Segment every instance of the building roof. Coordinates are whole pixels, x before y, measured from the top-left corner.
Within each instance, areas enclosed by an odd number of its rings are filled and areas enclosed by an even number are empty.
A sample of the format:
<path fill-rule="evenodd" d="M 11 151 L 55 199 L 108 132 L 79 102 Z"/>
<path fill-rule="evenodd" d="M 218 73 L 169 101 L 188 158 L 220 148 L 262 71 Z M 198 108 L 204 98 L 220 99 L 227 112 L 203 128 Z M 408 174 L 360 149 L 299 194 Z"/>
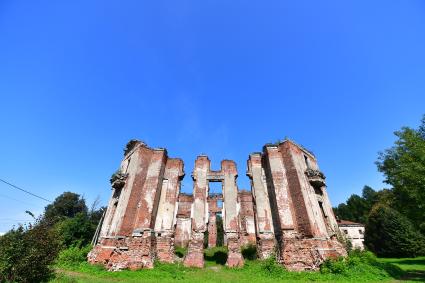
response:
<path fill-rule="evenodd" d="M 338 226 L 360 226 L 364 227 L 365 225 L 363 224 L 350 221 L 346 220 L 337 220 Z"/>

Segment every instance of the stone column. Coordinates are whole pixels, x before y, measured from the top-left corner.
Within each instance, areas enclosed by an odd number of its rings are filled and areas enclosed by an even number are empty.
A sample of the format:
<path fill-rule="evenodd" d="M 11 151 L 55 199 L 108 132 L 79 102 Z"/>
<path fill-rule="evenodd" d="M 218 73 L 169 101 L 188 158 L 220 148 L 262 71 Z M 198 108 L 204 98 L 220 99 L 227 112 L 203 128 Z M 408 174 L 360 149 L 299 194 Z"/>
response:
<path fill-rule="evenodd" d="M 216 247 L 217 239 L 217 231 L 216 218 L 216 214 L 215 212 L 211 212 L 209 213 L 208 228 L 208 246 L 209 248 Z"/>
<path fill-rule="evenodd" d="M 244 262 L 241 252 L 240 237 L 239 210 L 238 195 L 238 191 L 236 183 L 237 174 L 236 165 L 232 160 L 223 160 L 221 164 L 222 170 L 224 177 L 223 184 L 224 214 L 223 221 L 224 231 L 226 236 L 228 249 L 228 258 L 226 264 L 227 266 L 232 267 L 243 266 Z"/>
<path fill-rule="evenodd" d="M 187 248 L 190 240 L 191 232 L 191 209 L 193 201 L 193 197 L 194 196 L 180 193 L 179 198 L 177 214 L 176 219 L 177 217 L 175 232 L 175 245 L 181 247 Z"/>
<path fill-rule="evenodd" d="M 277 146 L 265 146 L 266 155 L 265 155 L 267 163 L 268 174 L 270 178 L 269 182 L 274 194 L 277 211 L 277 220 L 279 225 L 277 225 L 279 229 L 274 231 L 277 235 L 289 234 L 293 232 L 295 224 L 294 222 L 295 216 L 293 213 L 293 205 L 289 189 L 287 176 L 281 153 L 280 152 Z M 296 208 L 297 210 L 298 204 Z M 305 230 L 307 230 L 306 226 Z"/>
<path fill-rule="evenodd" d="M 146 267 L 147 268 L 153 268 L 154 248 L 153 242 L 154 234 L 154 223 L 158 206 L 166 160 L 166 151 L 163 149 L 154 149 L 142 188 L 142 192 L 139 198 L 132 198 L 131 200 L 136 202 L 136 210 L 126 211 L 125 218 L 128 218 L 128 222 L 124 219 L 123 224 L 126 229 L 132 228 L 132 238 L 131 245 L 129 245 L 129 250 L 138 250 L 141 252 L 134 256 L 134 261 L 140 262 L 136 264 L 134 268 Z M 137 184 L 138 180 L 136 178 L 135 183 Z M 135 220 L 131 221 L 135 216 Z M 126 227 L 127 223 L 131 225 L 127 226 Z"/>
<path fill-rule="evenodd" d="M 168 159 L 166 165 L 158 207 L 154 230 L 155 230 L 156 242 L 156 248 L 155 250 L 157 259 L 162 262 L 166 262 L 170 263 L 174 261 L 174 226 L 176 222 L 175 216 L 177 211 L 177 201 L 180 188 L 180 182 L 184 175 L 183 166 L 183 161 L 180 159 Z"/>
<path fill-rule="evenodd" d="M 251 180 L 252 193 L 255 200 L 255 204 L 256 234 L 258 239 L 257 242 L 257 251 L 259 258 L 264 259 L 274 255 L 275 251 L 275 240 L 272 215 L 269 197 L 265 180 L 264 170 L 262 166 L 262 157 L 261 153 L 254 153 L 249 156 L 248 165 L 248 170 L 247 174 Z"/>
<path fill-rule="evenodd" d="M 198 156 L 195 162 L 194 170 L 192 176 L 194 180 L 194 191 L 193 195 L 194 199 L 192 210 L 192 233 L 188 248 L 188 252 L 184 260 L 184 265 L 187 266 L 203 268 L 204 264 L 203 252 L 204 232 L 206 231 L 207 215 L 208 217 L 207 203 L 208 189 L 207 176 L 210 166 L 210 161 L 207 156 Z"/>
<path fill-rule="evenodd" d="M 240 212 L 239 211 L 240 219 L 240 240 L 242 246 L 251 244 L 254 245 L 256 244 L 256 232 L 254 216 L 253 197 L 252 192 L 244 190 L 240 190 L 238 196 L 239 194 Z"/>

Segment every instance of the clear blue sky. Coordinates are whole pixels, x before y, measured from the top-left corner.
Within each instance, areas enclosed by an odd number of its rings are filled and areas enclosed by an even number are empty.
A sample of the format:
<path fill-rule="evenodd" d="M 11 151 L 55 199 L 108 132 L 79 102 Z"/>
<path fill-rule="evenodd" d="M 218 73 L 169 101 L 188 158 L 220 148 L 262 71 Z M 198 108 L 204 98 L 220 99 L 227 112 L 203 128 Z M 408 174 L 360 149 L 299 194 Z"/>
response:
<path fill-rule="evenodd" d="M 374 1 L 366 0 L 334 1 L 29 1 L 2 0 L 0 8 L 0 177 L 51 200 L 66 190 L 83 194 L 90 204 L 98 195 L 105 205 L 110 195 L 109 177 L 119 165 L 124 145 L 131 138 L 143 139 L 152 147 L 166 147 L 171 156 L 184 158 L 186 174 L 183 191 L 192 191 L 191 171 L 197 154 L 206 152 L 217 170 L 221 159 L 234 159 L 238 164 L 240 188 L 249 188 L 249 181 L 245 175 L 248 153 L 261 150 L 263 144 L 276 141 L 287 136 L 304 145 L 315 153 L 326 176 L 332 204 L 336 205 L 354 193 L 360 193 L 365 183 L 380 190 L 383 178 L 374 165 L 378 151 L 388 148 L 394 141 L 393 132 L 404 125 L 416 127 L 425 111 L 425 4 L 424 0 Z M 25 210 L 41 213 L 47 203 L 0 184 L 0 233 L 29 218 Z"/>

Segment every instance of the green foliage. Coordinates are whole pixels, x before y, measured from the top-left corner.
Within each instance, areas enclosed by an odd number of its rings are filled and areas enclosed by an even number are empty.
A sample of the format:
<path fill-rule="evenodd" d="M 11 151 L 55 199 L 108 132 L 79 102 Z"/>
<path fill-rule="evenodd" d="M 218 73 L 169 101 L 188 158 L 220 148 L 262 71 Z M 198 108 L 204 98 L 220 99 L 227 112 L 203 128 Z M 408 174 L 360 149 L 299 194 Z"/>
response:
<path fill-rule="evenodd" d="M 274 278 L 278 278 L 283 276 L 285 275 L 287 271 L 286 270 L 283 266 L 278 264 L 275 257 L 268 257 L 270 258 L 260 261 L 260 265 L 261 269 L 263 275 Z"/>
<path fill-rule="evenodd" d="M 413 257 L 425 253 L 425 239 L 413 226 L 407 218 L 395 210 L 381 204 L 377 204 L 372 210 L 365 228 L 365 245 L 379 256 L 386 257 Z"/>
<path fill-rule="evenodd" d="M 350 276 L 350 274 L 363 273 L 367 276 L 378 278 L 387 278 L 385 277 L 401 278 L 405 273 L 398 267 L 387 263 L 383 263 L 379 261 L 373 253 L 366 251 L 354 250 L 348 254 L 349 256 L 345 258 L 341 257 L 337 259 L 329 259 L 324 262 L 321 266 L 320 270 L 322 274 L 340 274 L 346 276 Z"/>
<path fill-rule="evenodd" d="M 321 266 L 321 269 L 320 269 L 322 273 L 327 273 L 342 274 L 347 272 L 348 270 L 348 266 L 347 261 L 343 258 L 338 258 L 337 260 L 333 260 L 329 259 L 324 262 Z"/>
<path fill-rule="evenodd" d="M 385 182 L 393 186 L 394 198 L 394 207 L 400 212 L 407 217 L 425 234 L 425 114 L 418 129 L 413 129 L 408 127 L 404 127 L 399 131 L 395 132 L 397 139 L 394 146 L 380 153 L 378 161 L 376 163 L 380 172 L 384 174 L 386 178 Z"/>
<path fill-rule="evenodd" d="M 82 245 L 84 246 L 89 244 L 95 232 L 96 228 L 96 224 L 92 222 L 87 214 L 83 213 L 78 213 L 72 218 L 66 218 L 56 224 L 55 228 L 60 236 L 62 244 L 67 247 Z"/>
<path fill-rule="evenodd" d="M 203 247 L 204 249 L 208 248 L 209 237 L 209 233 L 208 230 L 204 232 Z"/>
<path fill-rule="evenodd" d="M 335 215 L 338 216 L 339 219 L 348 220 L 360 223 L 366 223 L 369 212 L 372 207 L 379 199 L 379 192 L 377 192 L 368 186 L 364 186 L 363 191 L 361 196 L 354 194 L 350 196 L 346 202 L 339 205 L 334 210 Z"/>
<path fill-rule="evenodd" d="M 44 218 L 50 221 L 56 222 L 67 217 L 70 218 L 74 217 L 80 213 L 87 214 L 88 210 L 84 198 L 77 194 L 70 192 L 65 192 L 57 197 L 53 203 L 45 207 Z"/>
<path fill-rule="evenodd" d="M 98 208 L 95 207 L 95 202 L 92 206 L 91 210 L 89 212 L 89 219 L 93 225 L 97 226 L 103 215 L 106 210 L 106 207 L 102 207 Z"/>
<path fill-rule="evenodd" d="M 66 192 L 56 198 L 54 202 L 45 208 L 45 212 L 42 218 L 36 221 L 35 225 L 22 226 L 11 230 L 4 235 L 0 237 L 0 282 L 8 281 L 17 282 L 37 282 L 49 280 L 53 273 L 50 266 L 55 260 L 61 248 L 74 247 L 64 251 L 60 255 L 59 262 L 66 262 L 70 263 L 83 260 L 86 261 L 85 257 L 88 251 L 89 247 L 79 248 L 78 247 L 87 245 L 91 240 L 105 208 L 95 209 L 95 203 L 89 213 L 83 198 L 76 194 L 70 192 Z"/>
<path fill-rule="evenodd" d="M 70 192 L 65 192 L 57 197 L 54 202 L 46 207 L 43 220 L 49 223 L 53 223 L 52 228 L 56 231 L 60 238 L 62 245 L 66 248 L 77 245 L 81 245 L 84 246 L 90 244 L 98 224 L 105 210 L 105 208 L 96 209 L 96 200 L 89 211 L 83 198 L 78 194 Z"/>
<path fill-rule="evenodd" d="M 68 248 L 61 251 L 60 252 L 58 256 L 57 262 L 56 262 L 58 266 L 68 266 L 77 265 L 83 262 L 87 262 L 87 255 L 90 251 L 92 247 L 92 246 L 89 245 L 81 247 L 77 246 L 73 246 Z"/>
<path fill-rule="evenodd" d="M 220 214 L 217 214 L 216 217 L 216 227 L 217 231 L 216 238 L 216 246 L 220 247 L 223 246 L 224 242 L 224 231 L 222 218 Z M 209 247 L 208 246 L 209 232 L 205 230 L 204 235 L 204 249 Z"/>
<path fill-rule="evenodd" d="M 187 248 L 180 247 L 176 246 L 175 248 L 175 252 L 174 252 L 179 258 L 183 258 L 187 253 Z"/>
<path fill-rule="evenodd" d="M 247 244 L 249 245 L 242 246 L 241 249 L 242 254 L 244 258 L 244 259 L 249 260 L 255 260 L 257 257 L 257 249 L 256 245 L 252 244 Z"/>
<path fill-rule="evenodd" d="M 216 245 L 220 247 L 224 245 L 224 232 L 222 216 L 219 214 L 217 214 L 216 217 L 216 222 L 217 232 L 217 236 L 216 234 L 217 240 Z"/>
<path fill-rule="evenodd" d="M 223 265 L 225 264 L 227 260 L 228 252 L 227 247 L 212 247 L 214 248 L 210 248 L 204 249 L 204 259 L 207 261 L 215 262 L 217 264 Z"/>
<path fill-rule="evenodd" d="M 37 221 L 35 225 L 30 225 L 26 227 L 21 226 L 16 229 L 12 229 L 4 235 L 0 237 L 0 282 L 10 281 L 11 282 L 37 282 L 46 281 L 53 276 L 53 272 L 50 266 L 56 257 L 59 250 L 59 243 L 57 240 L 57 236 L 47 223 Z"/>

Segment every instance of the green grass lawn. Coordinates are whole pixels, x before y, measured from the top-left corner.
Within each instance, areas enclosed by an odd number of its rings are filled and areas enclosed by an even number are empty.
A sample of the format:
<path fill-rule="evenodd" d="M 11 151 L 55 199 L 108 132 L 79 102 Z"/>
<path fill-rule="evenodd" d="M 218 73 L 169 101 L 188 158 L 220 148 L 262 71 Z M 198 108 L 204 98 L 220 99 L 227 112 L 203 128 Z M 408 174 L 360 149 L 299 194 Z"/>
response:
<path fill-rule="evenodd" d="M 397 258 L 399 259 L 393 258 L 380 258 L 379 261 L 383 263 L 387 263 L 392 264 L 400 268 L 406 272 L 402 279 L 418 282 L 425 282 L 425 257 L 418 257 L 416 258 Z"/>
<path fill-rule="evenodd" d="M 267 282 L 360 282 L 397 282 L 407 280 L 414 282 L 425 281 L 425 257 L 410 259 L 377 259 L 369 254 L 355 255 L 351 256 L 347 259 L 329 263 L 322 272 L 290 272 L 278 265 L 273 260 L 263 261 L 246 261 L 245 267 L 237 269 L 229 269 L 224 266 L 223 249 L 210 250 L 205 253 L 206 265 L 205 269 L 185 268 L 180 263 L 174 264 L 161 264 L 157 263 L 154 269 L 150 270 L 110 272 L 106 271 L 100 266 L 92 266 L 85 262 L 68 265 L 57 265 L 57 277 L 51 282 L 198 282 L 248 282 L 252 283 Z"/>

